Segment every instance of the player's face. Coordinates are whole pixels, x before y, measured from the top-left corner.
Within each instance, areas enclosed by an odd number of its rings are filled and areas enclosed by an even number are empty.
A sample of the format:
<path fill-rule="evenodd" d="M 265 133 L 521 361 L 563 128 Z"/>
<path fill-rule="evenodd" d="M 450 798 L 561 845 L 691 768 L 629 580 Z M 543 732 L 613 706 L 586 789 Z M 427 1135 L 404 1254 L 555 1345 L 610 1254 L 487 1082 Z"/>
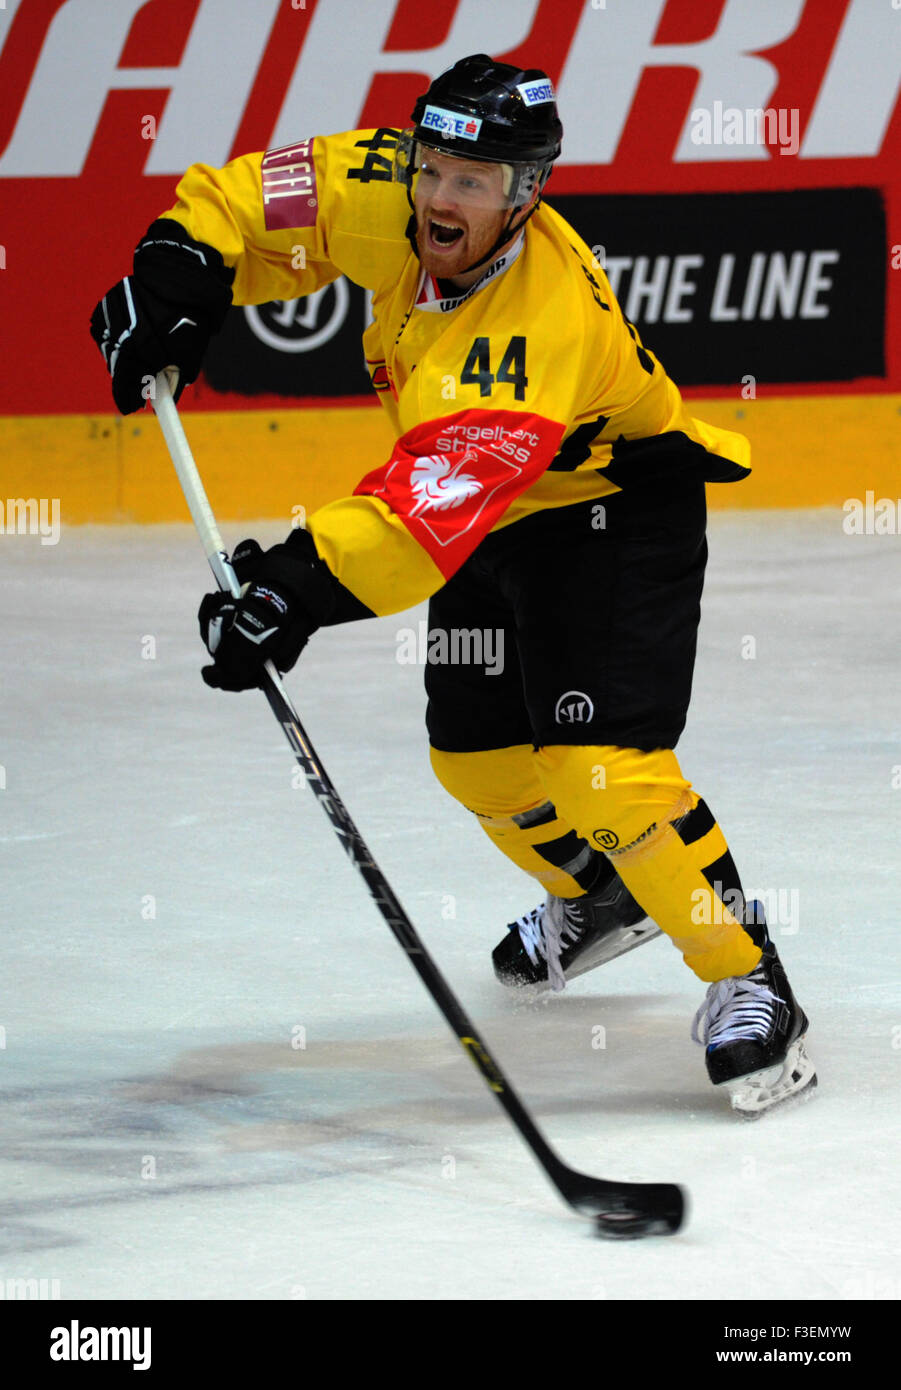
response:
<path fill-rule="evenodd" d="M 469 160 L 423 149 L 421 155 L 415 193 L 417 224 L 417 245 L 421 262 L 428 272 L 439 277 L 451 279 L 463 275 L 467 268 L 489 252 L 509 217 L 504 192 L 504 171 L 501 165 Z M 477 279 L 485 267 L 479 266 L 473 277 Z"/>

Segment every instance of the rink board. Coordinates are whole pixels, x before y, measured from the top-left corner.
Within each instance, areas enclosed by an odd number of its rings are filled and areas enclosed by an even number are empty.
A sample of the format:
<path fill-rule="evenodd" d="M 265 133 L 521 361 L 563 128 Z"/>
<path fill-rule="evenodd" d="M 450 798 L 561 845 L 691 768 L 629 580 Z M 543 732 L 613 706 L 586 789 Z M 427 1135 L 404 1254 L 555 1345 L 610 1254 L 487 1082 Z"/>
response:
<path fill-rule="evenodd" d="M 693 416 L 747 434 L 752 444 L 753 475 L 740 485 L 708 488 L 711 508 L 746 508 L 833 506 L 872 491 L 876 497 L 898 495 L 896 452 L 901 420 L 901 394 L 855 395 L 843 394 L 746 400 L 698 399 L 686 403 Z M 186 428 L 218 515 L 224 520 L 296 518 L 352 490 L 359 479 L 390 452 L 393 435 L 379 409 L 361 406 L 265 411 L 185 412 Z M 5 460 L 3 497 L 58 499 L 62 524 L 131 522 L 150 523 L 184 520 L 186 512 L 160 432 L 149 413 L 124 419 L 114 415 L 0 417 L 0 449 Z"/>

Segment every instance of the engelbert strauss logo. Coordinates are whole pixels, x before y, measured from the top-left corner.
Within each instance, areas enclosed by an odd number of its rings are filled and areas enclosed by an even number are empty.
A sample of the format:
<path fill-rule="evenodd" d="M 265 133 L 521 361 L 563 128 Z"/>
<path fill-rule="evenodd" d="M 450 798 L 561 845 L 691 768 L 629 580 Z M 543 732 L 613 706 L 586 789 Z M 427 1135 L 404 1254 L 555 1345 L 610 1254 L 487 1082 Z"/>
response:
<path fill-rule="evenodd" d="M 417 501 L 410 512 L 410 517 L 417 516 L 426 511 L 440 511 L 456 508 L 482 491 L 483 486 L 473 475 L 461 472 L 465 464 L 475 462 L 477 456 L 473 450 L 467 449 L 457 465 L 452 465 L 450 459 L 438 455 L 422 456 L 416 459 L 410 478 L 411 489 Z"/>

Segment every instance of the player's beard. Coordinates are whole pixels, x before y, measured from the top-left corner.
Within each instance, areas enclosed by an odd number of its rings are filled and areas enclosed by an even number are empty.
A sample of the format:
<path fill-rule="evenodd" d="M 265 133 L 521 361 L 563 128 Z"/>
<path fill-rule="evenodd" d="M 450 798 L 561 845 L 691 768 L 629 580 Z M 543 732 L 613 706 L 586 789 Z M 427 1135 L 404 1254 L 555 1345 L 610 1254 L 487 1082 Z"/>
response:
<path fill-rule="evenodd" d="M 427 272 L 439 278 L 452 279 L 463 274 L 490 252 L 502 231 L 509 212 L 504 210 L 493 214 L 486 214 L 477 220 L 464 222 L 455 218 L 443 217 L 437 220 L 444 222 L 455 222 L 463 228 L 463 236 L 447 250 L 439 251 L 432 248 L 429 239 L 429 223 L 432 213 L 418 213 L 416 240 L 420 260 Z M 480 272 L 485 269 L 485 265 L 479 265 Z"/>

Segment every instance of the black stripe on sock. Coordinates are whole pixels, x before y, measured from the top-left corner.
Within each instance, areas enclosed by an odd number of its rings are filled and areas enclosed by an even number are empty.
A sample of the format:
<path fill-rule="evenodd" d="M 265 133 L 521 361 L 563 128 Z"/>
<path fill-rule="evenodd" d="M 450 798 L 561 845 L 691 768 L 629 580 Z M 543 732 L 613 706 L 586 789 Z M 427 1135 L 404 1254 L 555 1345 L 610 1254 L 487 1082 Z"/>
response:
<path fill-rule="evenodd" d="M 695 808 L 673 824 L 683 842 L 687 846 L 699 840 L 711 830 L 716 825 L 715 818 L 702 798 Z"/>
<path fill-rule="evenodd" d="M 599 879 L 597 859 L 605 857 L 594 852 L 593 856 L 583 868 L 571 875 L 587 895 L 597 890 L 601 886 Z M 608 863 L 606 868 L 610 869 L 609 877 L 614 874 Z"/>
<path fill-rule="evenodd" d="M 549 801 L 537 807 L 525 812 L 513 815 L 512 818 L 518 827 L 525 829 L 551 823 L 557 818 L 557 812 L 553 803 Z"/>
<path fill-rule="evenodd" d="M 722 898 L 726 894 L 740 893 L 742 905 L 744 901 L 743 891 L 739 875 L 728 848 L 723 855 L 702 870 L 703 875 L 713 891 Z M 730 908 L 740 920 L 743 914 Z"/>
<path fill-rule="evenodd" d="M 561 870 L 570 874 L 579 885 L 586 892 L 594 888 L 598 880 L 598 861 L 605 858 L 573 830 L 565 835 L 545 843 L 531 846 L 535 852 L 548 863 Z M 589 855 L 580 868 L 573 868 L 577 861 L 584 858 L 587 850 Z"/>
<path fill-rule="evenodd" d="M 549 863 L 558 868 L 563 868 L 568 864 L 576 860 L 587 846 L 587 842 L 574 831 L 569 831 L 564 835 L 552 840 L 532 846 L 536 853 Z"/>

